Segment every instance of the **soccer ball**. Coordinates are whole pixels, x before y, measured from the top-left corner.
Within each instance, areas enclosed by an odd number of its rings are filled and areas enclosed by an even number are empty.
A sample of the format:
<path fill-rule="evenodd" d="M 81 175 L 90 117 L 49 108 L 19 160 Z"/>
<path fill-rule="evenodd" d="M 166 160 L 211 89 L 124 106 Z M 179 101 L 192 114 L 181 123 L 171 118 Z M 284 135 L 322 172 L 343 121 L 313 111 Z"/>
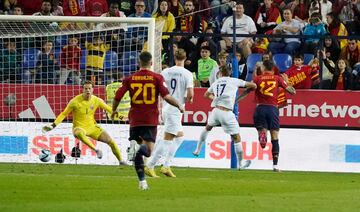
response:
<path fill-rule="evenodd" d="M 51 152 L 48 150 L 42 149 L 39 154 L 39 158 L 42 162 L 46 162 L 50 161 L 51 157 Z"/>

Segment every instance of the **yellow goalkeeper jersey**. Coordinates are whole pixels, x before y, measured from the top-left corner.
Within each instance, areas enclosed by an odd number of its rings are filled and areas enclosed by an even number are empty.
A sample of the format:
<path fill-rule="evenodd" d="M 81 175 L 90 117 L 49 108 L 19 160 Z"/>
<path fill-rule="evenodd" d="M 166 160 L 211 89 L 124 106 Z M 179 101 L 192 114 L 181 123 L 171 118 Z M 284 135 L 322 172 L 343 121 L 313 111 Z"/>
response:
<path fill-rule="evenodd" d="M 90 99 L 91 100 L 84 100 L 82 96 L 82 94 L 79 94 L 70 101 L 63 112 L 58 116 L 54 122 L 56 126 L 57 125 L 63 121 L 67 116 L 71 112 L 73 116 L 73 128 L 79 127 L 85 129 L 92 127 L 96 125 L 96 121 L 94 115 L 98 107 L 105 110 L 109 113 L 111 114 L 112 112 L 112 108 L 108 105 L 100 98 L 96 96 L 92 95 Z"/>

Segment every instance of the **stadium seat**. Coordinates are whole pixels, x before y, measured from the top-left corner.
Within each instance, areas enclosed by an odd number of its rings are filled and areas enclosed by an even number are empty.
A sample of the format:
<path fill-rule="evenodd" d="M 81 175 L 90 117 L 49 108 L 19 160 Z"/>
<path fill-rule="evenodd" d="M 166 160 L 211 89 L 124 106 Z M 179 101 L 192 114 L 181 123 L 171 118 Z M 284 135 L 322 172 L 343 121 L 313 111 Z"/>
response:
<path fill-rule="evenodd" d="M 277 54 L 273 55 L 273 60 L 276 66 L 279 68 L 280 72 L 281 73 L 285 72 L 292 64 L 292 59 L 291 55 L 287 54 Z"/>
<path fill-rule="evenodd" d="M 26 69 L 34 69 L 36 66 L 36 62 L 37 64 L 38 57 L 41 53 L 42 52 L 38 49 L 34 48 L 28 48 L 30 49 L 25 49 L 23 53 L 23 68 Z"/>
<path fill-rule="evenodd" d="M 118 56 L 117 52 L 113 51 L 107 51 L 105 58 L 104 65 L 104 70 L 106 71 L 110 71 L 117 68 L 118 66 Z"/>
<path fill-rule="evenodd" d="M 127 75 L 129 73 L 136 71 L 138 67 L 138 59 L 139 53 L 136 51 L 127 51 L 125 52 L 124 52 L 121 60 L 120 61 L 120 66 L 125 75 Z"/>
<path fill-rule="evenodd" d="M 252 54 L 250 54 L 247 58 L 246 62 L 247 68 L 247 72 L 248 72 L 246 77 L 246 81 L 250 81 L 252 80 L 252 76 L 255 66 L 257 62 L 262 60 L 262 54 L 254 53 Z"/>
<path fill-rule="evenodd" d="M 314 58 L 314 55 L 312 54 L 304 54 L 304 64 L 308 65 L 310 61 Z"/>

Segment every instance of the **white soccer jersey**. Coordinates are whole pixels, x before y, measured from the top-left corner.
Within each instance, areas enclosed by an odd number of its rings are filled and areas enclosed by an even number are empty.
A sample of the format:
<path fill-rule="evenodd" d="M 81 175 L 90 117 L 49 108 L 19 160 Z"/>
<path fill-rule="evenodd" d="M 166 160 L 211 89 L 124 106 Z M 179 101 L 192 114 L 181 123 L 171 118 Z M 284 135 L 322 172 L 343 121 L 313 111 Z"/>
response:
<path fill-rule="evenodd" d="M 227 108 L 231 110 L 233 109 L 236 97 L 237 92 L 239 87 L 245 87 L 246 82 L 240 79 L 228 77 L 221 77 L 215 81 L 207 91 L 214 94 L 214 98 L 211 104 L 211 107 L 221 106 Z"/>
<path fill-rule="evenodd" d="M 164 78 L 170 94 L 173 98 L 174 97 L 183 107 L 185 103 L 185 98 L 187 93 L 187 89 L 189 88 L 193 88 L 193 77 L 192 73 L 183 67 L 179 66 L 173 66 L 162 71 L 161 74 Z M 163 111 L 170 112 L 179 112 L 179 110 L 173 106 L 168 104 L 169 103 L 164 102 L 164 103 Z"/>

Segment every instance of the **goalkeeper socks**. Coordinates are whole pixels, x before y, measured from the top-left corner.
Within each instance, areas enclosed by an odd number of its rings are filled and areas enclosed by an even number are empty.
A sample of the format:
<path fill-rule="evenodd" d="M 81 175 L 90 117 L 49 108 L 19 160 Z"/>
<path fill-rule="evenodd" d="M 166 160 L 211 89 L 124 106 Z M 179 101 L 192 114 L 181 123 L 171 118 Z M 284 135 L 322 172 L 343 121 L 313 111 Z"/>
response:
<path fill-rule="evenodd" d="M 272 145 L 272 151 L 273 161 L 273 165 L 277 165 L 278 164 L 279 150 L 279 144 L 278 139 L 274 140 L 271 141 Z"/>
<path fill-rule="evenodd" d="M 241 162 L 243 159 L 243 154 L 242 143 L 240 142 L 236 142 L 238 143 L 234 143 L 235 152 L 237 157 L 238 165 L 239 169 L 241 166 Z"/>
<path fill-rule="evenodd" d="M 109 144 L 108 142 L 108 144 L 111 148 L 114 155 L 115 155 L 119 162 L 123 161 L 122 160 L 121 154 L 119 149 L 115 141 L 113 140 L 111 140 Z"/>
<path fill-rule="evenodd" d="M 169 168 L 171 165 L 172 160 L 174 157 L 178 148 L 179 148 L 183 140 L 183 137 L 177 137 L 172 141 L 170 146 L 169 147 L 165 157 L 165 161 L 163 165 L 164 167 Z"/>
<path fill-rule="evenodd" d="M 93 150 L 96 151 L 96 149 L 94 145 L 88 138 L 82 130 L 78 131 L 75 135 L 74 133 L 75 137 L 76 137 L 84 143 Z"/>

